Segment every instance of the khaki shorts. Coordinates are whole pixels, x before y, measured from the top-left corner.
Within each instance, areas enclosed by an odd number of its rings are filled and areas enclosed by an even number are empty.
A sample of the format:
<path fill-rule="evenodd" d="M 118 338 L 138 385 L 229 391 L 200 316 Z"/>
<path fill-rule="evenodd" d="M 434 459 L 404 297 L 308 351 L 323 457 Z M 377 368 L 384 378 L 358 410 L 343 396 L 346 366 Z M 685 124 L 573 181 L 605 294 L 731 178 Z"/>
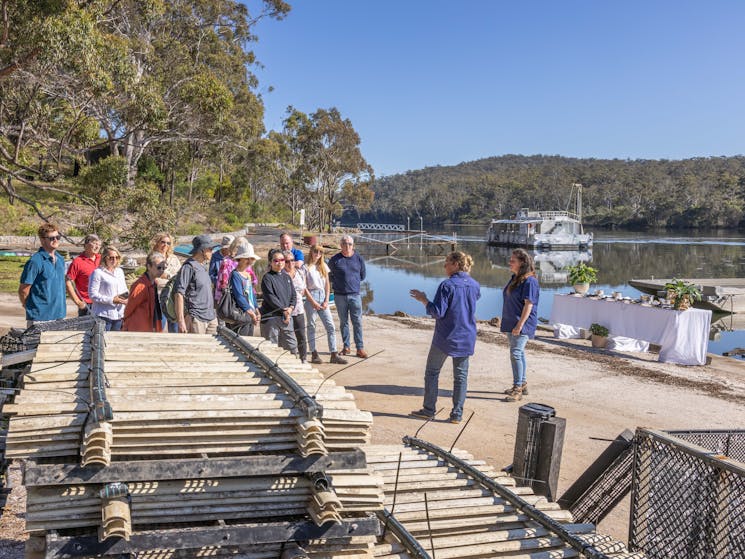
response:
<path fill-rule="evenodd" d="M 202 334 L 217 334 L 218 319 L 213 319 L 212 321 L 208 322 L 201 321 L 189 315 L 185 316 L 186 329 L 189 333 Z"/>

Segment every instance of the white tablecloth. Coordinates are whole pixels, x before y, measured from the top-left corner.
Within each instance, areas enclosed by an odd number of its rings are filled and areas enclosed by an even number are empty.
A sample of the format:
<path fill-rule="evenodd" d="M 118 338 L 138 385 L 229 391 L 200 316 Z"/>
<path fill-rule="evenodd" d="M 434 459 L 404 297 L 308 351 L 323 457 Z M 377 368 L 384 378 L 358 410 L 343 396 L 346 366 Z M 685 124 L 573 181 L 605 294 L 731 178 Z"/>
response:
<path fill-rule="evenodd" d="M 598 323 L 608 328 L 611 336 L 615 335 L 629 337 L 661 345 L 659 360 L 687 365 L 705 365 L 712 311 L 692 308 L 685 311 L 678 311 L 608 300 L 596 300 L 584 297 L 576 297 L 569 295 L 554 295 L 550 321 L 557 337 L 564 338 L 580 337 L 578 328 L 588 328 L 593 323 Z"/>

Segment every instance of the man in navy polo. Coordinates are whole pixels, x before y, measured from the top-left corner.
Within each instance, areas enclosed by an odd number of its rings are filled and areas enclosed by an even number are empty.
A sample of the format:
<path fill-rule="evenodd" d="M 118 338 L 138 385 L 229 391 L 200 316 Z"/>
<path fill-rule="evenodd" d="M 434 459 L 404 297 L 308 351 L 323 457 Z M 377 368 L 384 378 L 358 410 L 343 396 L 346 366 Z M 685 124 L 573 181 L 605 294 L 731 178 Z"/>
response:
<path fill-rule="evenodd" d="M 66 314 L 65 285 L 65 266 L 63 258 L 57 251 L 61 237 L 56 226 L 47 222 L 39 227 L 38 234 L 41 244 L 39 251 L 32 256 L 25 264 L 21 277 L 18 293 L 20 301 L 26 311 L 27 327 L 32 326 L 36 322 L 56 320 L 65 318 Z"/>
<path fill-rule="evenodd" d="M 364 348 L 362 325 L 362 305 L 360 293 L 361 282 L 365 279 L 366 273 L 365 263 L 361 256 L 354 251 L 354 242 L 351 236 L 345 235 L 340 239 L 341 251 L 332 257 L 328 263 L 343 342 L 342 355 L 351 355 L 349 319 L 351 318 L 354 340 L 356 347 L 356 356 L 364 359 L 369 356 Z"/>

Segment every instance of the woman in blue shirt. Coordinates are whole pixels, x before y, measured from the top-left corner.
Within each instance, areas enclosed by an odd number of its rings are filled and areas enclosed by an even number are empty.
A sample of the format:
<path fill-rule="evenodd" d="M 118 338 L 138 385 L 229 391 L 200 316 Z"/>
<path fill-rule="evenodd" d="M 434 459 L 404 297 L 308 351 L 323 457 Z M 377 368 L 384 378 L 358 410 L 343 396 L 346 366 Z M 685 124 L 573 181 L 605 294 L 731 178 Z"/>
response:
<path fill-rule="evenodd" d="M 428 356 L 425 372 L 425 383 L 423 408 L 410 414 L 416 417 L 433 420 L 436 412 L 439 373 L 448 356 L 452 357 L 454 382 L 452 401 L 453 407 L 449 419 L 451 423 L 460 423 L 467 390 L 467 379 L 469 358 L 474 352 L 476 337 L 476 323 L 475 314 L 476 302 L 480 297 L 480 285 L 468 274 L 474 262 L 469 255 L 461 252 L 452 252 L 445 259 L 444 267 L 448 278 L 439 285 L 434 299 L 431 303 L 422 291 L 411 289 L 410 295 L 425 305 L 427 314 L 436 319 L 434 335 Z"/>
<path fill-rule="evenodd" d="M 514 249 L 509 260 L 509 266 L 513 275 L 503 290 L 503 308 L 501 324 L 501 331 L 507 333 L 510 347 L 510 358 L 513 375 L 513 386 L 505 391 L 507 401 L 519 401 L 523 394 L 527 395 L 526 364 L 524 349 L 529 338 L 534 338 L 537 325 L 537 308 L 540 290 L 532 258 L 524 249 Z"/>
<path fill-rule="evenodd" d="M 238 334 L 244 336 L 253 336 L 255 327 L 260 321 L 260 312 L 256 307 L 252 279 L 248 269 L 259 257 L 254 252 L 253 247 L 249 242 L 240 248 L 234 258 L 237 262 L 237 266 L 231 273 L 230 278 L 231 294 L 238 308 L 245 313 L 244 321 L 228 325 Z"/>

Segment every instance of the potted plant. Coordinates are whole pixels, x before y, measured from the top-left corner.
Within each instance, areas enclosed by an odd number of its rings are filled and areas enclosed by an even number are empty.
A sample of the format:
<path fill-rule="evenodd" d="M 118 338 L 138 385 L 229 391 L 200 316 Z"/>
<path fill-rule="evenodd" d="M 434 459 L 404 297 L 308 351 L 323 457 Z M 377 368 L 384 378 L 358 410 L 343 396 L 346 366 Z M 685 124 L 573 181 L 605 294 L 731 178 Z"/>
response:
<path fill-rule="evenodd" d="M 605 327 L 597 323 L 593 323 L 590 327 L 592 347 L 598 348 L 602 348 L 606 347 L 609 330 Z"/>
<path fill-rule="evenodd" d="M 685 310 L 689 308 L 691 304 L 702 299 L 702 292 L 696 285 L 673 278 L 671 282 L 666 283 L 664 287 L 667 291 L 667 297 L 676 310 Z"/>
<path fill-rule="evenodd" d="M 579 262 L 578 264 L 572 265 L 567 268 L 569 283 L 573 285 L 576 293 L 583 294 L 587 293 L 591 284 L 597 281 L 597 269 L 586 265 L 584 262 Z"/>

